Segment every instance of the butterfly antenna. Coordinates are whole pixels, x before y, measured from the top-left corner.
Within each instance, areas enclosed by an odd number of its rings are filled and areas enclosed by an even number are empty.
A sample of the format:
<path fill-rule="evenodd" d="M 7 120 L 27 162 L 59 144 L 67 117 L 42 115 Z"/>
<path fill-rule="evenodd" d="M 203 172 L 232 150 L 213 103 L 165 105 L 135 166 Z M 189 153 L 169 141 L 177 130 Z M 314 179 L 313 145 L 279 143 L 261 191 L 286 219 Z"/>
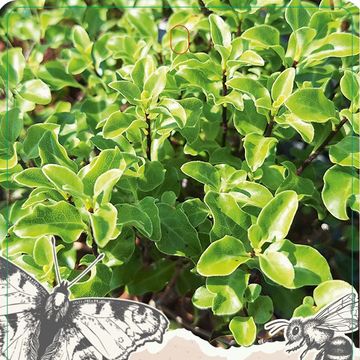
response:
<path fill-rule="evenodd" d="M 80 274 L 73 280 L 69 283 L 68 288 L 69 288 L 79 281 L 88 273 L 89 273 L 94 266 L 104 258 L 104 254 L 100 254 L 95 260 L 92 264 L 91 264 Z"/>
<path fill-rule="evenodd" d="M 61 279 L 58 262 L 57 258 L 56 247 L 56 242 L 55 237 L 53 237 L 51 238 L 52 248 L 53 257 L 54 267 L 56 275 L 57 284 L 59 284 L 61 283 Z"/>

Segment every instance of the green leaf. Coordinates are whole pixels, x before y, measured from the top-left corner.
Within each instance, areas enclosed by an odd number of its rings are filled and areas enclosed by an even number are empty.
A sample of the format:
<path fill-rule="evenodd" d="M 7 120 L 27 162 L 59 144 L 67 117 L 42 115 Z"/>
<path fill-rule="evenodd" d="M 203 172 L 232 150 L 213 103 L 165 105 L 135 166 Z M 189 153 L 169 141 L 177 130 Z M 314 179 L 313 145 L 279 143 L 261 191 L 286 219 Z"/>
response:
<path fill-rule="evenodd" d="M 126 286 L 128 293 L 135 295 L 142 295 L 146 293 L 153 292 L 158 292 L 163 289 L 173 276 L 175 268 L 175 263 L 171 261 L 164 259 L 160 259 L 149 266 L 145 266 L 138 271 L 132 278 L 130 282 Z"/>
<path fill-rule="evenodd" d="M 201 71 L 197 69 L 192 68 L 188 67 L 182 67 L 177 73 L 176 75 L 184 79 L 193 87 L 201 89 L 208 98 L 210 95 L 213 97 L 218 94 L 221 87 L 220 81 L 216 82 L 209 80 L 207 75 Z M 188 86 L 188 84 L 185 85 Z"/>
<path fill-rule="evenodd" d="M 355 288 L 347 282 L 340 280 L 330 280 L 324 282 L 317 286 L 314 290 L 313 296 L 318 310 L 324 307 L 334 301 L 346 295 L 347 294 L 352 293 L 356 294 L 357 292 Z"/>
<path fill-rule="evenodd" d="M 38 77 L 51 87 L 54 90 L 59 90 L 69 86 L 69 87 L 82 88 L 82 87 L 73 77 L 73 76 L 67 73 L 63 65 L 60 61 L 48 61 L 40 68 L 38 73 Z"/>
<path fill-rule="evenodd" d="M 41 165 L 50 164 L 58 164 L 76 171 L 77 170 L 77 166 L 75 162 L 71 160 L 67 154 L 66 150 L 59 142 L 55 134 L 50 131 L 46 131 L 42 137 L 39 143 L 39 155 L 41 159 Z"/>
<path fill-rule="evenodd" d="M 349 56 L 357 56 L 360 52 L 360 40 L 358 36 L 349 33 L 339 32 L 335 32 L 328 35 L 328 36 L 321 40 L 320 44 L 321 47 L 317 49 L 308 56 L 306 60 L 307 62 L 316 61 L 322 60 L 331 57 L 339 57 L 341 58 Z"/>
<path fill-rule="evenodd" d="M 109 202 L 112 194 L 113 189 L 116 184 L 120 179 L 124 172 L 126 165 L 125 161 L 121 161 L 120 169 L 111 169 L 100 175 L 96 180 L 94 186 L 94 199 L 102 204 Z"/>
<path fill-rule="evenodd" d="M 201 245 L 196 231 L 193 227 L 184 213 L 179 209 L 175 209 L 169 205 L 162 203 L 157 204 L 159 211 L 162 237 L 156 244 L 157 248 L 162 252 L 166 254 L 180 256 L 185 256 L 191 258 L 199 256 L 201 252 Z"/>
<path fill-rule="evenodd" d="M 250 28 L 245 31 L 240 37 L 244 39 L 250 41 L 251 46 L 262 48 L 268 48 L 275 45 L 278 45 L 280 40 L 280 33 L 275 27 L 267 25 L 258 25 Z"/>
<path fill-rule="evenodd" d="M 24 186 L 29 187 L 40 187 L 40 186 L 48 188 L 52 187 L 48 180 L 40 168 L 29 168 L 20 172 L 14 176 L 14 180 L 18 183 Z"/>
<path fill-rule="evenodd" d="M 258 216 L 256 224 L 252 225 L 249 231 L 249 238 L 254 248 L 260 248 L 264 243 L 269 242 L 278 241 L 284 239 L 288 233 L 298 207 L 298 199 L 297 194 L 293 191 L 289 190 L 276 195 L 262 210 Z"/>
<path fill-rule="evenodd" d="M 0 214 L 0 243 L 4 240 L 7 234 L 7 229 L 8 227 L 7 222 L 3 215 Z"/>
<path fill-rule="evenodd" d="M 95 210 L 90 216 L 92 231 L 94 238 L 95 242 L 101 247 L 106 246 L 110 240 L 114 239 L 117 235 L 115 231 L 116 227 L 117 217 L 117 210 L 112 204 L 108 203 L 103 205 Z"/>
<path fill-rule="evenodd" d="M 266 128 L 267 120 L 265 116 L 261 114 L 259 114 L 256 110 L 255 104 L 250 100 L 244 100 L 244 108 L 242 112 L 238 112 L 234 118 L 234 125 L 236 129 L 240 134 L 244 136 L 248 134 L 253 132 L 259 134 L 263 134 Z"/>
<path fill-rule="evenodd" d="M 215 45 L 220 45 L 225 47 L 229 47 L 231 44 L 231 34 L 230 29 L 228 25 L 220 16 L 213 14 L 212 13 L 209 17 L 210 28 L 210 32 L 212 40 Z"/>
<path fill-rule="evenodd" d="M 302 5 L 300 0 L 292 0 L 288 5 L 285 12 L 285 18 L 288 23 L 294 31 L 298 29 L 308 25 L 310 20 L 310 16 L 307 11 Z"/>
<path fill-rule="evenodd" d="M 334 145 L 330 146 L 329 151 L 330 160 L 334 163 L 339 165 L 346 166 L 353 166 L 359 169 L 360 167 L 360 157 L 359 138 L 354 136 L 347 136 L 341 140 L 341 141 Z"/>
<path fill-rule="evenodd" d="M 274 309 L 273 307 L 273 303 L 271 297 L 267 296 L 260 296 L 256 298 L 256 300 L 248 304 L 248 311 L 249 315 L 253 318 L 255 323 L 259 324 L 263 324 L 270 320 L 273 314 Z"/>
<path fill-rule="evenodd" d="M 343 95 L 352 102 L 353 110 L 354 112 L 358 110 L 359 106 L 359 101 L 360 85 L 359 76 L 353 72 L 348 70 L 345 70 L 344 74 L 340 81 L 340 88 Z"/>
<path fill-rule="evenodd" d="M 119 236 L 115 240 L 109 241 L 105 247 L 101 248 L 101 252 L 105 254 L 105 261 L 108 267 L 120 266 L 128 262 L 133 254 L 135 250 L 135 233 L 133 229 L 129 228 L 123 228 Z"/>
<path fill-rule="evenodd" d="M 26 64 L 26 62 L 22 52 L 22 48 L 13 48 L 9 49 L 3 54 L 1 59 L 4 69 L 5 70 L 9 88 L 13 88 L 14 87 L 21 82 Z"/>
<path fill-rule="evenodd" d="M 36 80 L 29 80 L 23 84 L 19 92 L 20 95 L 25 99 L 29 101 L 33 102 L 37 104 L 46 105 L 50 103 L 52 99 L 51 97 L 51 93 L 49 87 L 42 81 L 38 79 L 34 79 Z"/>
<path fill-rule="evenodd" d="M 46 236 L 44 236 L 37 239 L 34 245 L 33 252 L 33 257 L 36 263 L 40 266 L 48 266 L 52 264 L 53 259 L 51 242 L 49 238 Z"/>
<path fill-rule="evenodd" d="M 136 105 L 140 103 L 141 93 L 140 89 L 133 83 L 129 81 L 114 81 L 109 84 L 109 87 L 117 91 L 131 104 Z"/>
<path fill-rule="evenodd" d="M 255 206 L 261 208 L 265 207 L 268 203 L 273 197 L 270 191 L 264 186 L 255 182 L 246 181 L 242 181 L 234 187 L 230 193 L 237 203 L 242 206 Z"/>
<path fill-rule="evenodd" d="M 250 302 L 250 303 L 255 301 L 259 296 L 261 292 L 262 288 L 261 285 L 254 283 L 250 284 L 249 284 L 244 294 L 246 301 Z"/>
<path fill-rule="evenodd" d="M 276 123 L 281 124 L 288 125 L 298 132 L 306 143 L 310 143 L 313 141 L 314 137 L 314 126 L 310 123 L 302 120 L 294 114 L 292 113 L 285 113 L 284 115 L 279 117 L 279 116 L 275 117 L 275 119 Z"/>
<path fill-rule="evenodd" d="M 243 211 L 240 208 L 233 197 L 229 194 L 223 193 L 217 193 L 210 190 L 205 196 L 204 201 L 209 208 L 214 220 L 210 236 L 211 235 L 212 240 L 220 239 L 226 235 L 230 235 L 240 239 L 246 239 L 247 237 L 246 232 L 250 225 L 251 224 L 249 216 Z"/>
<path fill-rule="evenodd" d="M 56 135 L 60 126 L 58 124 L 46 123 L 42 123 L 38 124 L 34 124 L 27 129 L 27 134 L 23 143 L 23 150 L 25 154 L 27 159 L 31 159 L 35 158 L 39 156 L 39 143 L 44 133 L 48 131 L 52 131 Z"/>
<path fill-rule="evenodd" d="M 168 98 L 164 98 L 161 102 L 161 105 L 165 107 L 166 109 L 166 115 L 167 115 L 174 119 L 177 125 L 180 129 L 184 128 L 184 126 L 186 126 L 187 119 L 187 115 L 185 110 L 181 104 L 177 101 L 173 99 Z"/>
<path fill-rule="evenodd" d="M 265 160 L 269 155 L 271 151 L 277 143 L 277 139 L 270 137 L 265 137 L 261 135 L 255 133 L 251 133 L 246 135 L 243 141 L 244 142 L 245 154 L 246 161 L 250 168 L 253 173 L 260 167 L 261 167 Z"/>
<path fill-rule="evenodd" d="M 215 295 L 208 290 L 207 290 L 206 286 L 200 286 L 195 292 L 192 298 L 192 302 L 194 306 L 200 309 L 207 309 L 212 307 L 213 300 L 215 296 Z"/>
<path fill-rule="evenodd" d="M 75 298 L 88 297 L 103 297 L 110 292 L 111 270 L 107 266 L 101 263 L 99 263 L 91 270 L 89 278 L 85 278 L 71 287 L 71 293 Z"/>
<path fill-rule="evenodd" d="M 293 244 L 288 239 L 271 244 L 260 258 L 260 267 L 264 274 L 273 281 L 287 288 L 293 289 L 311 285 L 317 285 L 325 281 L 332 279 L 329 266 L 325 258 L 315 249 L 309 246 Z"/>
<path fill-rule="evenodd" d="M 336 113 L 334 103 L 325 97 L 323 90 L 319 89 L 311 88 L 306 88 L 298 90 L 290 96 L 287 100 L 285 104 L 288 109 L 296 116 L 302 120 L 306 122 L 317 122 L 322 123 L 327 121 L 331 118 L 336 117 Z"/>
<path fill-rule="evenodd" d="M 96 157 L 90 162 L 91 163 L 80 170 L 79 175 L 83 182 L 84 186 L 84 190 L 87 195 L 93 195 L 94 191 L 94 186 L 98 178 L 107 171 L 113 169 L 120 169 L 122 157 L 118 148 L 114 149 L 108 149 L 104 150 Z"/>
<path fill-rule="evenodd" d="M 144 85 L 146 81 L 153 72 L 155 71 L 156 67 L 153 57 L 149 55 L 142 57 L 137 60 L 131 73 L 131 76 L 134 82 L 138 87 L 139 89 L 143 89 Z"/>
<path fill-rule="evenodd" d="M 87 50 L 91 44 L 90 38 L 85 30 L 85 29 L 78 25 L 73 26 L 72 36 L 72 40 L 75 47 L 78 51 L 83 52 Z"/>
<path fill-rule="evenodd" d="M 342 220 L 348 220 L 349 218 L 346 210 L 348 205 L 352 209 L 359 212 L 359 188 L 360 184 L 359 179 L 355 172 L 350 168 L 343 167 L 338 165 L 335 165 L 327 170 L 324 176 L 324 186 L 322 192 L 322 198 L 327 209 L 335 218 Z"/>
<path fill-rule="evenodd" d="M 256 339 L 256 335 L 257 331 L 255 323 L 252 317 L 240 317 L 238 316 L 233 318 L 230 322 L 229 326 L 230 330 L 234 337 L 237 343 L 242 346 L 246 346 L 246 347 L 250 346 L 254 343 Z"/>
<path fill-rule="evenodd" d="M 295 68 L 288 68 L 281 73 L 276 79 L 273 84 L 271 90 L 271 95 L 274 101 L 273 107 L 277 107 L 281 106 L 286 99 L 291 95 L 293 88 L 295 76 Z"/>
<path fill-rule="evenodd" d="M 227 85 L 232 88 L 244 93 L 250 96 L 253 100 L 256 106 L 260 108 L 271 109 L 271 100 L 269 92 L 261 83 L 256 80 L 250 78 L 242 77 L 238 77 L 227 81 Z"/>
<path fill-rule="evenodd" d="M 297 63 L 303 57 L 307 50 L 307 49 L 311 44 L 316 35 L 316 30 L 308 27 L 302 27 L 291 33 L 289 40 L 285 57 L 289 59 L 288 64 L 291 66 L 295 60 Z"/>
<path fill-rule="evenodd" d="M 259 257 L 259 262 L 261 270 L 267 277 L 276 283 L 281 285 L 287 288 L 292 288 L 294 283 L 295 273 L 293 266 L 287 255 L 280 252 L 269 252 Z"/>
<path fill-rule="evenodd" d="M 23 217 L 14 224 L 14 231 L 17 236 L 22 237 L 37 237 L 47 235 L 58 235 L 66 242 L 71 243 L 77 240 L 80 235 L 84 230 L 85 226 L 77 209 L 64 201 L 61 201 L 53 205 L 46 205 L 40 204 L 35 207 L 31 213 Z"/>
<path fill-rule="evenodd" d="M 141 209 L 137 206 L 130 204 L 118 204 L 116 206 L 118 213 L 118 217 L 117 221 L 118 225 L 130 225 L 135 227 L 147 237 L 151 237 L 153 233 L 153 227 L 152 222 L 149 216 Z"/>
<path fill-rule="evenodd" d="M 165 88 L 167 79 L 168 68 L 164 66 L 162 66 L 157 69 L 147 80 L 144 85 L 144 90 L 141 96 L 147 98 L 151 97 L 152 100 L 156 100 Z"/>
<path fill-rule="evenodd" d="M 10 160 L 15 156 L 16 158 L 16 152 L 14 146 L 15 141 L 19 136 L 23 128 L 23 117 L 20 113 L 19 108 L 14 108 L 0 115 L 0 159 L 5 160 Z M 9 162 L 5 168 L 11 168 Z"/>
<path fill-rule="evenodd" d="M 47 179 L 59 189 L 62 191 L 68 192 L 76 196 L 83 193 L 83 184 L 80 178 L 71 170 L 66 167 L 59 165 L 49 164 L 43 166 L 42 170 Z"/>
<path fill-rule="evenodd" d="M 204 276 L 221 276 L 228 275 L 234 272 L 238 266 L 248 261 L 252 257 L 245 250 L 243 243 L 239 240 L 231 236 L 226 236 L 221 239 L 214 242 L 205 250 L 201 256 L 197 265 L 197 271 Z"/>
<path fill-rule="evenodd" d="M 187 175 L 203 184 L 211 186 L 214 190 L 218 190 L 220 187 L 220 176 L 218 171 L 215 167 L 210 164 L 206 162 L 198 161 L 193 161 L 184 164 L 181 168 L 181 171 Z"/>
<path fill-rule="evenodd" d="M 244 293 L 248 283 L 250 275 L 238 269 L 229 276 L 215 277 L 207 278 L 206 285 L 207 290 L 215 295 L 212 304 L 212 310 L 215 315 L 230 315 L 236 313 L 244 307 Z"/>
<path fill-rule="evenodd" d="M 145 164 L 140 167 L 138 173 L 138 186 L 141 191 L 148 192 L 153 190 L 157 187 L 163 183 L 165 176 L 166 171 L 160 161 L 146 161 Z"/>
<path fill-rule="evenodd" d="M 152 226 L 152 233 L 149 235 L 149 239 L 154 241 L 158 241 L 160 240 L 162 235 L 161 232 L 161 228 L 159 212 L 158 208 L 156 205 L 156 200 L 152 197 L 147 197 L 143 198 L 138 204 L 141 209 L 150 219 Z"/>
<path fill-rule="evenodd" d="M 193 227 L 197 227 L 205 221 L 209 214 L 209 210 L 207 206 L 199 199 L 198 198 L 194 198 L 192 199 L 188 199 L 181 203 L 180 207 L 182 210 L 186 215 L 193 226 Z"/>

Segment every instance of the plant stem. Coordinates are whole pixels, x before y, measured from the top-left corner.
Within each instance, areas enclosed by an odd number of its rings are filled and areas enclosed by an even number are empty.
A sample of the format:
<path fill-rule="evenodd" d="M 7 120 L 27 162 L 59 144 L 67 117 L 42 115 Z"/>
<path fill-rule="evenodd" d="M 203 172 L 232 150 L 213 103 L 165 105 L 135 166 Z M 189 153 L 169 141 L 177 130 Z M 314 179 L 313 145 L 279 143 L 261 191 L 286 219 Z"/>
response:
<path fill-rule="evenodd" d="M 227 108 L 224 104 L 222 107 L 222 127 L 223 131 L 222 138 L 222 147 L 224 147 L 226 143 L 228 129 L 227 116 Z M 228 92 L 228 89 L 226 84 L 227 78 L 226 74 L 226 70 L 223 70 L 222 84 L 223 88 L 222 92 L 222 96 L 226 96 Z"/>
<path fill-rule="evenodd" d="M 204 4 L 203 0 L 198 0 L 198 3 L 200 7 L 200 9 L 203 14 L 203 15 L 208 16 L 212 13 L 214 12 L 212 11 L 207 8 L 206 7 L 205 2 Z"/>
<path fill-rule="evenodd" d="M 147 126 L 147 136 L 146 151 L 147 157 L 151 162 L 151 124 L 148 113 L 145 113 L 146 120 Z"/>
<path fill-rule="evenodd" d="M 275 123 L 273 119 L 274 118 L 271 118 L 269 123 L 268 123 L 264 132 L 264 136 L 266 137 L 270 137 L 272 133 L 273 128 Z"/>
<path fill-rule="evenodd" d="M 297 170 L 296 173 L 297 175 L 301 175 L 305 168 L 310 165 L 312 161 L 316 159 L 319 155 L 325 148 L 340 130 L 345 123 L 347 122 L 347 118 L 343 118 L 340 123 L 336 126 L 335 130 L 331 131 L 330 133 L 316 151 L 312 152 L 309 156 L 302 164 Z"/>

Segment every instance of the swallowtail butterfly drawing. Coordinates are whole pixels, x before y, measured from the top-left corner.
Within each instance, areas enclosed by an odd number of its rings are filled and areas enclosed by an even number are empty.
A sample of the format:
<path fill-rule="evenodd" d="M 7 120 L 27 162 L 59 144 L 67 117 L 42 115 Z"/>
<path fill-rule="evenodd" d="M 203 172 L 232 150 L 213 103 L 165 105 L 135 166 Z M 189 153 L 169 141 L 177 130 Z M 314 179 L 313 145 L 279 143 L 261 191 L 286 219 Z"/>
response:
<path fill-rule="evenodd" d="M 53 239 L 53 253 L 57 284 L 51 294 L 36 280 L 26 272 L 3 257 L 0 257 L 0 349 L 1 359 L 17 360 L 125 360 L 129 358 L 130 353 L 147 342 L 155 341 L 160 343 L 168 326 L 168 320 L 160 311 L 148 305 L 132 301 L 108 298 L 84 298 L 73 300 L 69 300 L 69 289 L 94 267 L 103 258 L 102 254 L 83 272 L 71 282 L 61 279 L 55 249 L 55 240 Z"/>

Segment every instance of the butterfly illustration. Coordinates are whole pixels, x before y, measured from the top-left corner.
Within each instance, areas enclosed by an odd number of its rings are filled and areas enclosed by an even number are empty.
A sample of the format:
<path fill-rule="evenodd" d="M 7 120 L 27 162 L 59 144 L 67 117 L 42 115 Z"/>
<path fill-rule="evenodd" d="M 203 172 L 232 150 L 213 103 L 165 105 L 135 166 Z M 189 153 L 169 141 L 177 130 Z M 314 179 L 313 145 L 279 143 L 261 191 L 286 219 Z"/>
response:
<path fill-rule="evenodd" d="M 150 306 L 132 301 L 107 298 L 85 298 L 74 300 L 69 300 L 69 289 L 94 267 L 103 257 L 103 253 L 82 273 L 76 278 L 70 282 L 61 279 L 55 249 L 55 239 L 52 243 L 57 285 L 50 294 L 40 283 L 27 273 L 3 257 L 0 257 L 0 349 L 1 359 L 17 360 L 125 360 L 129 358 L 130 353 L 147 342 L 154 341 L 161 343 L 164 334 L 168 326 L 168 320 L 161 312 Z"/>
<path fill-rule="evenodd" d="M 299 359 L 304 359 L 309 350 L 316 349 L 318 352 L 315 360 L 351 360 L 353 357 L 353 344 L 351 339 L 341 334 L 346 334 L 354 332 L 358 330 L 358 306 L 359 306 L 357 294 L 353 293 L 349 293 L 333 302 L 328 305 L 314 316 L 303 318 L 294 318 L 289 321 L 284 319 L 273 320 L 265 325 L 265 329 L 269 331 L 270 335 L 274 335 L 281 330 L 285 330 L 284 335 L 285 335 L 287 352 L 295 351 L 303 347 L 306 347 Z"/>

